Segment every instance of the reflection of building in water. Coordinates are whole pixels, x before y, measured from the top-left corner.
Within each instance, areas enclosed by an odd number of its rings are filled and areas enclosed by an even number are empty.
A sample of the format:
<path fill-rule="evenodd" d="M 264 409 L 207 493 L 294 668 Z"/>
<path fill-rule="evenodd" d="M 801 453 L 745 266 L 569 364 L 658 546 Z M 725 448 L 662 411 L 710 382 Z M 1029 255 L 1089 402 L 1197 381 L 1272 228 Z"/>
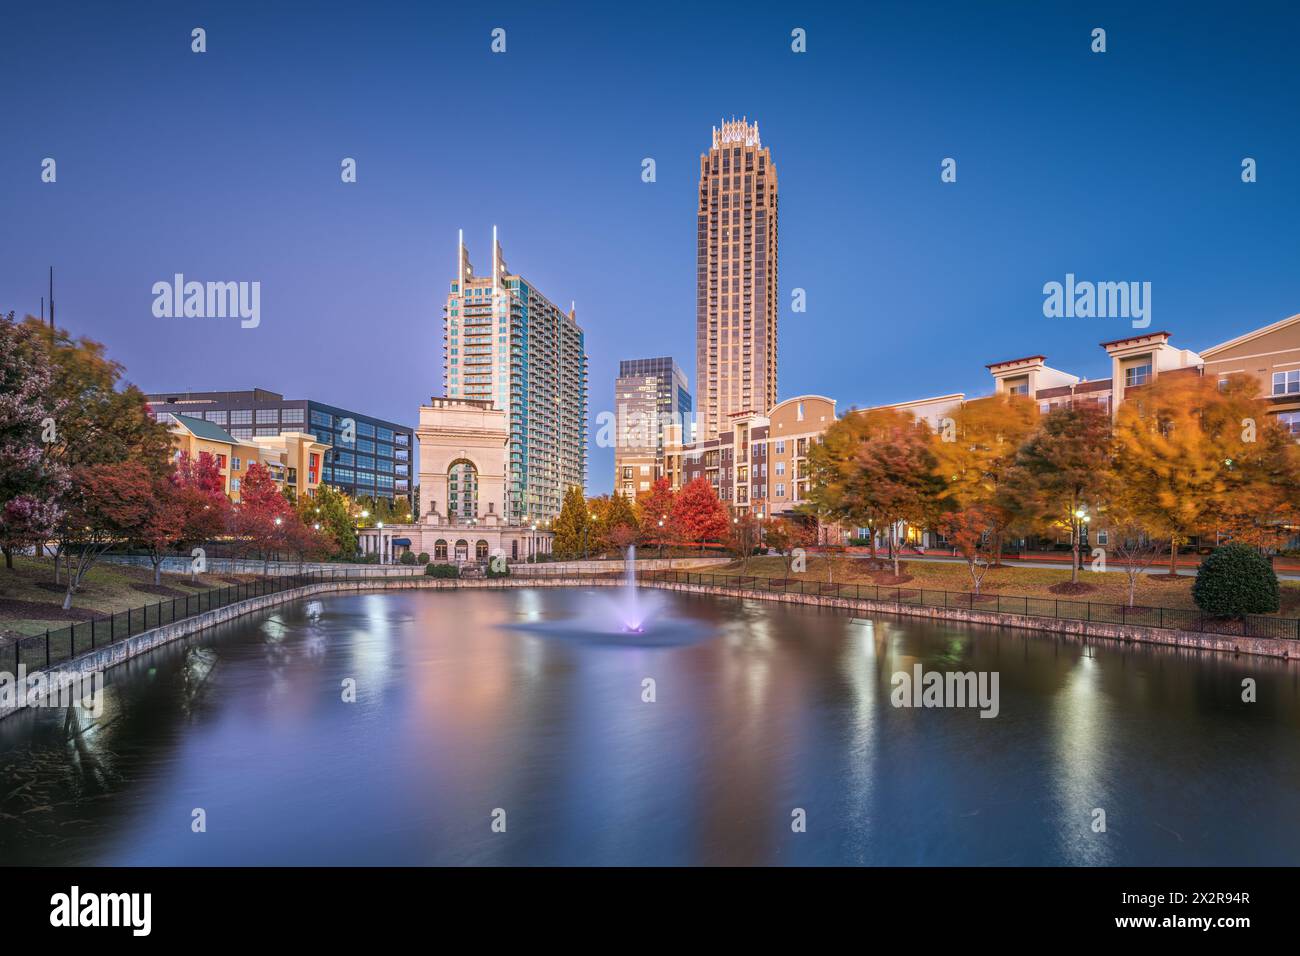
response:
<path fill-rule="evenodd" d="M 547 521 L 523 523 L 511 520 L 507 511 L 506 458 L 510 442 L 505 412 L 486 400 L 432 398 L 429 405 L 421 406 L 417 433 L 420 449 L 421 514 L 416 523 L 361 529 L 359 544 L 364 554 L 377 554 L 383 564 L 392 562 L 404 552 L 427 553 L 434 563 L 486 563 L 492 556 L 503 555 L 509 560 L 524 560 L 533 555 L 550 552 L 552 537 Z"/>

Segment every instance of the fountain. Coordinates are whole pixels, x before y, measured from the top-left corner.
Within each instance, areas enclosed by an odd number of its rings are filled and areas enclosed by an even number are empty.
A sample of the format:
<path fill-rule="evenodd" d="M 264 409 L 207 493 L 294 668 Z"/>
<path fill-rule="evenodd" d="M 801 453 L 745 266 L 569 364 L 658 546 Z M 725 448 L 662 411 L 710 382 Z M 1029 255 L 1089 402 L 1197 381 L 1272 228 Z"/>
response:
<path fill-rule="evenodd" d="M 575 592 L 581 603 L 572 616 L 561 620 L 527 621 L 508 625 L 515 629 L 564 637 L 591 643 L 642 647 L 651 646 L 672 646 L 697 641 L 706 632 L 695 621 L 675 619 L 664 612 L 665 596 L 657 591 L 638 588 L 635 566 L 636 552 L 633 546 L 628 548 L 622 581 L 617 589 Z"/>

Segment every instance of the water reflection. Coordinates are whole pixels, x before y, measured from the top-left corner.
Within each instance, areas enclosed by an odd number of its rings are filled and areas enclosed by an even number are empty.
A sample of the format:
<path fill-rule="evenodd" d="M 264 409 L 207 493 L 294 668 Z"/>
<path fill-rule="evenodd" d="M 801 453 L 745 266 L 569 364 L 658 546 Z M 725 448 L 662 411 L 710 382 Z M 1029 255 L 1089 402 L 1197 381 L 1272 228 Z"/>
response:
<path fill-rule="evenodd" d="M 539 590 L 348 595 L 267 610 L 111 671 L 102 716 L 70 727 L 63 711 L 31 711 L 0 723 L 0 858 L 7 862 L 134 864 L 524 864 L 1086 864 L 1291 863 L 1300 849 L 1300 829 L 1290 804 L 1300 778 L 1296 669 L 1267 661 L 1075 642 L 920 620 L 858 620 L 816 609 L 665 594 L 665 614 L 690 623 L 702 639 L 666 646 L 571 641 L 551 629 L 519 630 L 514 625 L 555 625 L 582 613 L 589 591 Z M 891 675 L 919 663 L 927 670 L 998 671 L 1001 714 L 989 721 L 970 710 L 891 707 Z M 1258 681 L 1258 705 L 1240 701 L 1241 678 Z M 208 833 L 190 833 L 190 812 L 207 810 Z M 494 808 L 507 810 L 507 833 L 489 829 Z M 792 833 L 791 812 L 807 813 L 807 833 Z M 1093 832 L 1093 809 L 1106 809 L 1107 832 Z M 655 702 L 642 699 L 647 679 L 654 681 Z M 348 680 L 356 687 L 355 704 L 341 692 Z"/>

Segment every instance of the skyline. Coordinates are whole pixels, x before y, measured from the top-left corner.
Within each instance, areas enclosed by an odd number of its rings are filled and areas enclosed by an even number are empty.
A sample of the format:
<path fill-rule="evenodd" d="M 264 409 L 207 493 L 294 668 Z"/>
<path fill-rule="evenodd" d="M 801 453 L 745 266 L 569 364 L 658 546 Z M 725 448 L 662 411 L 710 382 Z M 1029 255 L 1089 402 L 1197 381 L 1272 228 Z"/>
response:
<path fill-rule="evenodd" d="M 989 389 L 985 364 L 1035 352 L 1089 379 L 1107 374 L 1097 343 L 1131 334 L 1127 320 L 1043 317 L 1043 283 L 1065 279 L 1152 282 L 1152 329 L 1169 329 L 1177 346 L 1197 350 L 1300 311 L 1300 253 L 1292 232 L 1300 207 L 1294 124 L 1300 93 L 1284 76 L 1295 13 L 1263 3 L 1232 19 L 1164 4 L 1141 11 L 957 10 L 940 17 L 894 5 L 872 12 L 806 14 L 765 6 L 743 21 L 672 5 L 660 16 L 532 12 L 516 5 L 454 26 L 400 3 L 359 24 L 242 6 L 176 11 L 157 5 L 115 11 L 56 4 L 6 17 L 13 77 L 0 99 L 24 146 L 0 156 L 10 232 L 0 259 L 0 307 L 36 314 L 53 263 L 60 327 L 100 340 L 145 391 L 262 387 L 412 424 L 417 405 L 440 392 L 441 305 L 453 260 L 448 239 L 460 227 L 479 250 L 495 222 L 512 266 L 563 306 L 575 299 L 590 358 L 588 491 L 611 491 L 614 454 L 593 440 L 621 358 L 670 354 L 699 390 L 693 362 L 695 181 L 712 125 L 736 115 L 758 122 L 782 170 L 779 399 L 807 393 L 834 396 L 841 409 Z M 261 325 L 154 318 L 152 284 L 178 273 L 203 281 L 261 281 Z M 545 63 L 579 55 L 590 72 L 543 70 Z M 190 53 L 189 29 L 204 24 L 209 52 Z M 1089 29 L 1107 28 L 1109 51 L 1089 52 Z M 490 29 L 508 29 L 507 53 L 490 53 Z M 357 158 L 358 182 L 339 182 L 341 158 Z M 940 160 L 958 159 L 957 183 L 940 183 Z M 792 27 L 808 30 L 808 53 L 790 52 Z M 1240 160 L 1258 160 L 1259 182 L 1241 183 Z M 41 159 L 58 159 L 58 182 L 40 182 Z M 791 289 L 807 290 L 808 312 L 791 313 Z M 641 182 L 642 158 L 656 158 L 656 183 Z"/>

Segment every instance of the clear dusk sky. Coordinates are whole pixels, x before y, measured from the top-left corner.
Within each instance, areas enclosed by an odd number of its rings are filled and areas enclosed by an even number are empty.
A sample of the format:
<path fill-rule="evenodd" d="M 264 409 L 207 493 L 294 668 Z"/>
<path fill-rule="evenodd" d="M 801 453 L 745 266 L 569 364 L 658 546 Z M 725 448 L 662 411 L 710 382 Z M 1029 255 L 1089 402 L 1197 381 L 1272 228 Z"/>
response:
<path fill-rule="evenodd" d="M 1073 272 L 1080 280 L 1151 282 L 1153 328 L 1173 332 L 1173 344 L 1197 350 L 1300 311 L 1300 13 L 1294 3 L 638 3 L 76 3 L 2 1 L 0 99 L 0 310 L 36 314 L 53 264 L 59 326 L 102 341 L 144 390 L 264 387 L 414 424 L 418 404 L 441 391 L 441 311 L 455 267 L 456 230 L 463 227 L 477 272 L 489 269 L 491 226 L 498 225 L 508 265 L 562 307 L 575 299 L 590 358 L 590 493 L 611 489 L 613 451 L 595 446 L 595 416 L 610 407 L 618 359 L 672 354 L 694 381 L 695 200 L 699 156 L 721 118 L 756 119 L 780 176 L 780 396 L 826 393 L 846 408 L 962 391 L 977 396 L 991 386 L 984 363 L 1043 352 L 1054 366 L 1092 378 L 1109 373 L 1099 342 L 1132 334 L 1127 319 L 1043 317 L 1043 285 Z M 260 281 L 261 327 L 241 330 L 237 320 L 154 318 L 151 286 L 179 272 L 197 281 Z M 342 158 L 357 159 L 358 183 L 340 182 Z M 191 29 L 206 28 L 208 52 L 191 53 Z M 1107 30 L 1107 53 L 1090 52 L 1092 28 Z M 807 312 L 790 313 L 792 288 L 806 289 Z M 1242 158 L 1257 160 L 1258 182 L 1241 182 Z M 507 53 L 489 51 L 494 27 L 506 29 Z M 957 183 L 940 182 L 941 161 L 957 160 Z M 807 53 L 791 52 L 793 28 L 807 30 Z M 57 160 L 57 183 L 41 182 L 43 158 Z M 656 159 L 657 182 L 641 182 L 642 158 Z"/>

